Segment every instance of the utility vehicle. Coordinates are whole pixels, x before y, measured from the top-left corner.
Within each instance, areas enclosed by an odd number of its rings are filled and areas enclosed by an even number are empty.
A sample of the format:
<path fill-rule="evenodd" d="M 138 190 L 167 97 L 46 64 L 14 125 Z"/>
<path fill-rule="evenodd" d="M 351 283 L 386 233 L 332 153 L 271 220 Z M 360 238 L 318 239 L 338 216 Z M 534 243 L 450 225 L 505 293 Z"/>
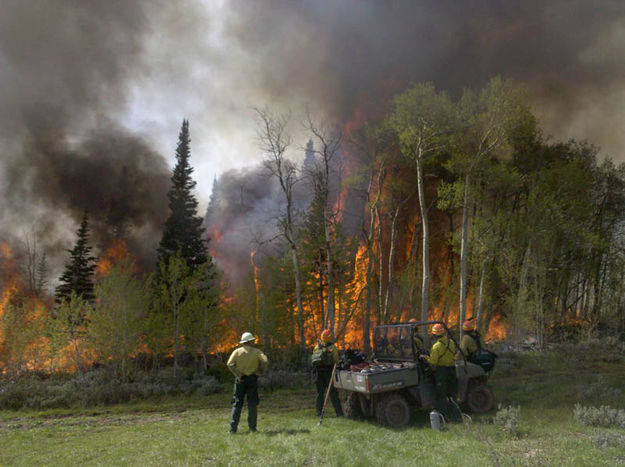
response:
<path fill-rule="evenodd" d="M 355 363 L 348 358 L 344 358 L 334 375 L 334 386 L 347 392 L 345 407 L 346 415 L 354 419 L 376 416 L 378 424 L 395 428 L 404 426 L 409 423 L 412 411 L 419 408 L 428 409 L 434 408 L 435 392 L 433 373 L 428 363 L 418 356 L 422 353 L 426 353 L 430 346 L 428 335 L 429 327 L 437 323 L 442 324 L 449 338 L 454 340 L 459 347 L 448 327 L 442 321 L 429 321 L 424 322 L 381 325 L 374 327 L 374 352 L 369 361 Z M 464 401 L 465 410 L 475 413 L 483 413 L 491 410 L 494 405 L 494 395 L 487 383 L 488 376 L 482 367 L 468 361 L 463 356 L 462 360 L 456 362 L 456 371 L 458 379 L 459 399 Z"/>

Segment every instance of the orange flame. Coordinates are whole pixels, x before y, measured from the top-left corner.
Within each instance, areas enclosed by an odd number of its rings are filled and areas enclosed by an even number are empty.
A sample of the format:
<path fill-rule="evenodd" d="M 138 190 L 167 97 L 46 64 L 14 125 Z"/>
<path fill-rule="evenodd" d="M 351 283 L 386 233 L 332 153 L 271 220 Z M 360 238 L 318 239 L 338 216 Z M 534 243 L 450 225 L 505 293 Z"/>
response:
<path fill-rule="evenodd" d="M 102 278 L 108 276 L 112 267 L 122 259 L 129 256 L 129 252 L 127 244 L 124 240 L 119 239 L 115 239 L 111 245 L 107 249 L 100 257 L 96 269 L 96 278 Z"/>

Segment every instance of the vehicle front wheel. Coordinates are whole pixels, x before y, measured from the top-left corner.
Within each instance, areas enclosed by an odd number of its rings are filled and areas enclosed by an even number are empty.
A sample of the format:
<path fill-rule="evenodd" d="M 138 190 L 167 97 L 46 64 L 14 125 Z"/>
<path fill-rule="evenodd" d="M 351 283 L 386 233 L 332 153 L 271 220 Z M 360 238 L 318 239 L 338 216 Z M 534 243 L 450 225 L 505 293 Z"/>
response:
<path fill-rule="evenodd" d="M 401 394 L 395 393 L 383 397 L 378 403 L 376 407 L 376 416 L 379 425 L 394 428 L 400 428 L 406 426 L 410 420 L 410 408 L 405 398 Z"/>
<path fill-rule="evenodd" d="M 363 418 L 363 415 L 358 393 L 350 392 L 347 397 L 344 407 L 344 412 L 347 417 L 355 420 L 359 420 Z"/>
<path fill-rule="evenodd" d="M 468 391 L 467 390 L 466 404 L 469 410 L 473 413 L 485 413 L 493 409 L 495 401 L 493 391 L 487 384 L 475 382 L 470 384 Z"/>

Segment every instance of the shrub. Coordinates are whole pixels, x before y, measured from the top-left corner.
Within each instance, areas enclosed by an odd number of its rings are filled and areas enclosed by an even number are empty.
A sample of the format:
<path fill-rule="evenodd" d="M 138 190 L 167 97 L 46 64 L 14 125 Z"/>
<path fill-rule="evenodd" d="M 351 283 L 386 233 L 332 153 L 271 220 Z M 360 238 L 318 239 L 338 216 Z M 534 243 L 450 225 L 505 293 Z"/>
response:
<path fill-rule="evenodd" d="M 86 407 L 96 405 L 114 404 L 153 397 L 159 397 L 170 394 L 190 394 L 194 392 L 204 395 L 210 394 L 218 391 L 220 385 L 214 377 L 199 375 L 193 375 L 192 381 L 188 381 L 185 374 L 175 379 L 170 375 L 166 374 L 162 377 L 150 378 L 146 375 L 142 376 L 131 382 L 119 382 L 108 372 L 104 370 L 96 370 L 69 380 L 64 378 L 59 379 L 51 378 L 45 381 L 37 380 L 23 380 L 15 383 L 3 384 L 0 391 L 0 409 L 11 409 L 16 410 L 21 408 L 44 409 L 77 406 Z"/>
<path fill-rule="evenodd" d="M 207 371 L 207 375 L 215 378 L 218 382 L 225 383 L 231 383 L 235 377 L 233 375 L 227 367 L 225 363 L 221 362 L 216 362 L 211 365 Z"/>
<path fill-rule="evenodd" d="M 264 389 L 271 390 L 300 387 L 307 385 L 307 373 L 294 373 L 283 370 L 269 369 L 264 375 L 259 378 L 259 386 Z"/>
<path fill-rule="evenodd" d="M 291 387 L 291 374 L 283 370 L 268 370 L 264 375 L 259 378 L 259 386 L 265 389 L 272 390 Z"/>
<path fill-rule="evenodd" d="M 625 449 L 625 435 L 618 433 L 608 433 L 596 431 L 593 436 L 593 441 L 596 446 L 600 448 L 605 449 L 611 447 L 615 447 Z"/>
<path fill-rule="evenodd" d="M 598 408 L 590 406 L 585 407 L 578 403 L 574 408 L 574 418 L 580 423 L 584 425 L 605 427 L 607 428 L 614 427 L 625 428 L 625 410 L 614 409 L 608 406 L 602 406 Z"/>
<path fill-rule="evenodd" d="M 503 428 L 505 432 L 511 435 L 516 437 L 518 434 L 518 430 L 520 419 L 520 406 L 512 406 L 504 407 L 500 404 L 497 412 L 493 420 L 494 424 Z"/>
<path fill-rule="evenodd" d="M 622 397 L 623 391 L 616 387 L 609 385 L 605 378 L 599 375 L 594 383 L 582 384 L 577 384 L 577 393 L 578 399 L 584 402 L 607 402 L 615 400 L 620 400 Z"/>
<path fill-rule="evenodd" d="M 205 396 L 219 391 L 219 384 L 216 378 L 211 376 L 205 376 L 199 377 L 199 376 L 193 379 L 193 387 L 196 393 L 200 394 Z"/>

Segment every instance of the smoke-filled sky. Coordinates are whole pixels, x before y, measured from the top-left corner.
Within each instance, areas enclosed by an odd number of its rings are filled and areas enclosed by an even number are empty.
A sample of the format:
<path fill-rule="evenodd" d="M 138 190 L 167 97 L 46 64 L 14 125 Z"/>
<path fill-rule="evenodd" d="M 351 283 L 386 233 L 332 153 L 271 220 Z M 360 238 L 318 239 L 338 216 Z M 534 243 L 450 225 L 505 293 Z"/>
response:
<path fill-rule="evenodd" d="M 411 81 L 433 81 L 438 87 L 455 93 L 467 86 L 479 87 L 496 74 L 526 84 L 544 132 L 556 139 L 587 139 L 618 161 L 625 161 L 625 133 L 622 129 L 625 109 L 625 3 L 619 0 L 597 2 L 574 0 L 539 2 L 518 1 L 240 0 L 132 0 L 0 0 L 0 232 L 18 239 L 28 228 L 40 231 L 48 248 L 70 247 L 81 213 L 87 208 L 94 221 L 98 238 L 105 238 L 106 223 L 131 222 L 133 230 L 156 240 L 139 244 L 155 246 L 167 208 L 165 195 L 181 119 L 190 119 L 192 157 L 202 214 L 209 198 L 214 177 L 230 169 L 256 165 L 259 161 L 252 107 L 268 106 L 276 110 L 291 109 L 295 115 L 307 104 L 319 118 L 341 123 L 350 118 L 357 106 L 386 92 L 389 87 L 398 91 Z M 306 136 L 297 132 L 293 151 L 300 157 Z"/>

